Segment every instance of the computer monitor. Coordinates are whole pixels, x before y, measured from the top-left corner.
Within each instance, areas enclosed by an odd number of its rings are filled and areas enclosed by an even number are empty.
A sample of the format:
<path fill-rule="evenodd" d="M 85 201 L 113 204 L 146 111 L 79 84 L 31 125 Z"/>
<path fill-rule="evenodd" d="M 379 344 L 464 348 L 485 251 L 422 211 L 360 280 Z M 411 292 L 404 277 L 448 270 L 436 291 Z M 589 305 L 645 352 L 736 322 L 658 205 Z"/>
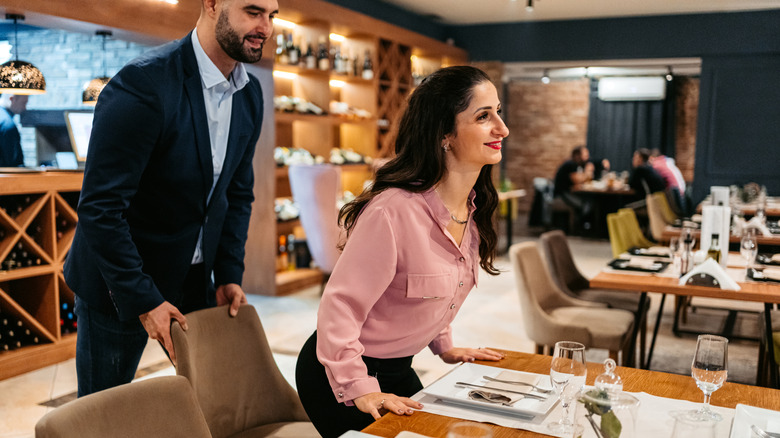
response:
<path fill-rule="evenodd" d="M 65 119 L 73 151 L 79 161 L 86 161 L 94 114 L 92 111 L 64 111 Z"/>

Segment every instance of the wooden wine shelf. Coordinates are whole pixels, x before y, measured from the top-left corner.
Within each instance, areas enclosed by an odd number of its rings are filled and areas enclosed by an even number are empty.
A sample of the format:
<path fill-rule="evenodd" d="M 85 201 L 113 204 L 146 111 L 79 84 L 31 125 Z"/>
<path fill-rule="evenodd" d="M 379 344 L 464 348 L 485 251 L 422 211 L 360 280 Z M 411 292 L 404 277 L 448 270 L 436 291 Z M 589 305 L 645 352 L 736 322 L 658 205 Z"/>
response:
<path fill-rule="evenodd" d="M 284 271 L 276 273 L 276 296 L 287 295 L 296 292 L 308 287 L 322 284 L 323 280 L 323 273 L 318 269 L 300 268 L 293 271 Z"/>
<path fill-rule="evenodd" d="M 27 201 L 21 212 L 0 210 L 0 226 L 7 236 L 0 243 L 0 263 L 4 262 L 18 245 L 42 263 L 38 265 L 9 270 L 0 270 L 0 310 L 22 322 L 23 326 L 36 335 L 43 343 L 0 353 L 0 379 L 4 379 L 60 362 L 75 356 L 75 334 L 61 335 L 60 330 L 60 305 L 65 302 L 72 306 L 74 295 L 66 286 L 62 272 L 63 262 L 71 245 L 78 217 L 74 209 L 81 189 L 83 172 L 49 172 L 23 174 L 0 174 L 0 206 L 14 204 L 21 199 Z"/>
<path fill-rule="evenodd" d="M 334 115 L 303 114 L 291 112 L 276 112 L 275 115 L 277 123 L 308 122 L 321 123 L 325 123 L 337 126 L 343 124 L 369 125 L 376 124 L 376 118 L 353 118 Z"/>

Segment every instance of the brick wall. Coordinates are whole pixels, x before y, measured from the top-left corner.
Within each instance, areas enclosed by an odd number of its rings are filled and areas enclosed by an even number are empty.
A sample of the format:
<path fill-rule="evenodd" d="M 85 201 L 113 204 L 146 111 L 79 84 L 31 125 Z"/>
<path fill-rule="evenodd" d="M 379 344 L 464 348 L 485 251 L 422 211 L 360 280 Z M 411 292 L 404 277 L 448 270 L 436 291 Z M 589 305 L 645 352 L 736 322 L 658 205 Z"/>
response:
<path fill-rule="evenodd" d="M 107 38 L 105 54 L 106 71 L 103 70 L 103 37 L 92 34 L 75 33 L 51 29 L 20 31 L 18 35 L 18 59 L 31 63 L 41 70 L 46 80 L 46 94 L 30 96 L 27 109 L 71 109 L 88 108 L 81 103 L 83 85 L 92 78 L 106 74 L 110 77 L 129 61 L 147 50 L 148 46 Z M 26 166 L 37 166 L 35 128 L 21 128 L 22 144 Z"/>
<path fill-rule="evenodd" d="M 697 78 L 686 78 L 677 78 L 676 125 L 676 164 L 680 169 L 685 180 L 689 182 L 693 181 L 694 175 L 695 151 L 696 138 L 697 118 L 699 103 L 700 80 Z"/>
<path fill-rule="evenodd" d="M 533 196 L 532 181 L 534 177 L 553 178 L 558 167 L 570 154 L 572 147 L 586 142 L 589 102 L 588 104 L 589 83 L 587 79 L 567 81 L 558 81 L 545 85 L 538 81 L 517 81 L 508 83 L 506 100 L 507 122 L 510 134 L 505 141 L 506 176 L 510 179 L 515 187 L 525 188 L 529 194 L 521 202 L 520 211 L 529 211 Z"/>
<path fill-rule="evenodd" d="M 520 211 L 529 211 L 533 198 L 533 187 L 532 182 L 534 177 L 553 178 L 560 164 L 570 157 L 571 149 L 579 144 L 586 144 L 589 106 L 589 79 L 554 81 L 546 85 L 538 81 L 516 81 L 506 84 L 507 92 L 505 107 L 507 111 L 507 123 L 511 133 L 505 141 L 504 157 L 507 175 L 515 187 L 526 189 L 530 195 L 521 201 Z M 678 78 L 676 130 L 676 160 L 686 180 L 692 182 L 694 165 L 699 86 L 699 78 Z"/>

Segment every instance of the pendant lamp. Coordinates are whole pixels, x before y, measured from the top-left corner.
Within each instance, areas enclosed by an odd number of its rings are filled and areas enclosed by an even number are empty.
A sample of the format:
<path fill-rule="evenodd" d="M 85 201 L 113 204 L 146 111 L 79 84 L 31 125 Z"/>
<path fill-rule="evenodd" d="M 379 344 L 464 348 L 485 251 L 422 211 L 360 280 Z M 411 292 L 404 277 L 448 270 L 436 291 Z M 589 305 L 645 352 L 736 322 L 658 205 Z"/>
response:
<path fill-rule="evenodd" d="M 0 64 L 0 93 L 6 93 L 20 95 L 42 94 L 45 93 L 46 84 L 42 72 L 32 64 L 27 62 L 18 60 L 18 38 L 17 29 L 19 20 L 24 20 L 24 16 L 17 14 L 6 14 L 6 19 L 12 19 L 14 22 L 14 60 Z"/>
<path fill-rule="evenodd" d="M 96 35 L 103 37 L 102 46 L 103 57 L 102 61 L 103 71 L 103 76 L 97 77 L 92 79 L 84 85 L 82 96 L 82 104 L 95 106 L 99 95 L 110 79 L 106 73 L 106 58 L 105 47 L 106 39 L 112 35 L 112 32 L 108 30 L 101 30 L 96 31 Z"/>

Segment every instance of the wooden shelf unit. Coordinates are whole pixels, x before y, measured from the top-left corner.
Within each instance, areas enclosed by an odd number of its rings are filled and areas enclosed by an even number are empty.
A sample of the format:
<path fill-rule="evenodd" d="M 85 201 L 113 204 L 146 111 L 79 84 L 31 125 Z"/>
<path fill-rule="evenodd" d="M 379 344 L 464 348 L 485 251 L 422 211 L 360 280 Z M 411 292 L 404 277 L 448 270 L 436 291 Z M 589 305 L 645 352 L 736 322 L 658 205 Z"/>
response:
<path fill-rule="evenodd" d="M 83 177 L 81 172 L 49 172 L 25 174 L 0 174 L 0 208 L 0 227 L 6 235 L 0 242 L 0 263 L 6 262 L 13 250 L 21 245 L 23 250 L 41 260 L 39 265 L 8 270 L 2 264 L 0 270 L 0 313 L 16 318 L 39 339 L 41 343 L 0 353 L 0 380 L 57 363 L 75 356 L 75 334 L 62 334 L 60 328 L 60 310 L 63 302 L 72 307 L 74 298 L 73 292 L 66 286 L 62 272 L 64 261 L 71 244 L 77 220 L 76 207 Z M 13 207 L 13 211 L 8 211 L 8 207 Z"/>
<path fill-rule="evenodd" d="M 371 113 L 373 117 L 362 119 L 351 119 L 336 115 L 318 115 L 275 112 L 276 145 L 306 149 L 314 155 L 320 155 L 328 159 L 332 148 L 351 149 L 365 156 L 376 158 L 392 155 L 396 119 L 404 109 L 407 96 L 414 86 L 412 76 L 413 60 L 422 59 L 428 71 L 431 67 L 466 63 L 466 51 L 452 46 L 340 7 L 321 3 L 292 0 L 280 12 L 279 17 L 296 24 L 294 29 L 283 29 L 291 33 L 304 52 L 309 41 L 316 54 L 319 42 L 323 37 L 328 43 L 328 51 L 333 44 L 340 46 L 341 52 L 356 55 L 361 66 L 367 51 L 371 54 L 374 76 L 368 80 L 356 75 L 346 75 L 292 65 L 274 64 L 272 69 L 285 74 L 274 76 L 274 95 L 295 97 L 311 102 L 327 112 L 331 101 L 339 101 Z M 364 182 L 372 177 L 373 169 L 368 165 L 344 165 L 342 169 L 342 187 L 357 195 L 362 191 Z M 289 293 L 294 287 L 309 286 L 309 282 L 290 281 L 290 271 L 276 274 L 276 294 Z M 286 169 L 277 168 L 275 197 L 291 197 Z M 276 49 L 276 34 L 267 43 L 265 53 L 272 57 Z M 345 37 L 343 42 L 335 42 L 329 39 L 329 33 L 336 33 Z M 341 86 L 332 86 L 330 81 L 341 81 Z M 277 232 L 285 231 L 278 224 Z M 331 17 L 324 22 L 320 17 Z M 282 27 L 277 27 L 276 32 L 282 32 Z"/>

